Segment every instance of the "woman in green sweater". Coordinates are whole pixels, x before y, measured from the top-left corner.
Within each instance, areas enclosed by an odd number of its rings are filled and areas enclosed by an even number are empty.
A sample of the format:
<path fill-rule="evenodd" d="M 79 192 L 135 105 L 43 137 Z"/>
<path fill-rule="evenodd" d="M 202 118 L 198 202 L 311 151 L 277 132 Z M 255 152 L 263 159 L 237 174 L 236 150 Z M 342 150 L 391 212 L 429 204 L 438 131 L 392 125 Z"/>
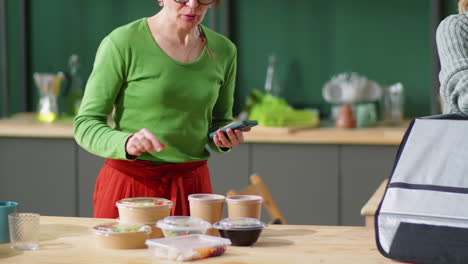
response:
<path fill-rule="evenodd" d="M 206 145 L 218 152 L 226 152 L 243 141 L 242 131 L 228 129 L 226 137 L 219 129 L 231 123 L 237 59 L 236 47 L 230 40 L 200 24 L 209 8 L 220 1 L 216 0 L 159 0 L 161 10 L 152 17 L 140 19 L 116 29 L 103 39 L 98 49 L 92 72 L 87 83 L 79 114 L 75 117 L 74 128 L 75 138 L 79 145 L 91 153 L 104 157 L 106 161 L 97 179 L 94 194 L 94 217 L 116 218 L 118 213 L 114 203 L 120 199 L 132 197 L 162 197 L 173 200 L 173 215 L 189 215 L 187 196 L 192 193 L 212 193 L 207 162 L 209 155 Z M 114 125 L 110 127 L 106 121 L 113 108 Z M 213 140 L 209 140 L 208 133 L 218 131 Z"/>
<path fill-rule="evenodd" d="M 441 64 L 441 70 L 439 75 L 440 85 L 440 93 L 443 100 L 443 112 L 448 113 L 456 113 L 468 116 L 468 11 L 468 0 L 459 0 L 458 4 L 459 14 L 448 16 L 438 26 L 436 37 L 438 51 Z"/>

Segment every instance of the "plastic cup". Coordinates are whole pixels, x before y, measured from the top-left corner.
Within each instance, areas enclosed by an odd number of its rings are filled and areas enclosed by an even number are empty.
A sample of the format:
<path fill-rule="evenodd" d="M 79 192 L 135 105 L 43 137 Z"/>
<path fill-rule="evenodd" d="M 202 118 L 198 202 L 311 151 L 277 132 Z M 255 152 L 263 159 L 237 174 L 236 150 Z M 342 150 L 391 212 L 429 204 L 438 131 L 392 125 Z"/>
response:
<path fill-rule="evenodd" d="M 263 200 L 262 196 L 252 195 L 235 195 L 227 197 L 228 216 L 229 218 L 244 217 L 248 217 L 260 219 L 261 215 L 261 208 Z"/>
<path fill-rule="evenodd" d="M 0 243 L 9 243 L 10 241 L 9 227 L 8 220 L 8 215 L 12 213 L 15 213 L 17 210 L 18 203 L 9 201 L 4 201 L 6 202 L 0 202 Z"/>
<path fill-rule="evenodd" d="M 202 193 L 198 194 L 192 194 L 188 196 L 190 208 L 190 216 L 198 217 L 212 224 L 213 224 L 219 221 L 223 218 L 223 213 L 225 198 L 225 196 L 217 194 L 211 194 Z M 211 228 L 207 232 L 208 236 L 209 235 L 219 236 L 219 232 L 215 229 Z"/>
<path fill-rule="evenodd" d="M 8 215 L 11 246 L 13 249 L 22 251 L 31 250 L 36 250 L 38 247 L 39 227 L 40 219 L 40 215 L 35 213 L 14 213 Z"/>

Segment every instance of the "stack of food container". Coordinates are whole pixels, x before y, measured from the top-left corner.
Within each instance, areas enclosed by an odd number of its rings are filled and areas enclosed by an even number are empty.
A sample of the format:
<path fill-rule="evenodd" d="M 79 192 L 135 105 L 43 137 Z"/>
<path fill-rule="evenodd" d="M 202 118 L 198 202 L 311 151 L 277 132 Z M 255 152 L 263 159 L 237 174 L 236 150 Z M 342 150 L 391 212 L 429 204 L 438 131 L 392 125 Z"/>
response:
<path fill-rule="evenodd" d="M 169 216 L 173 203 L 169 200 L 163 198 L 143 197 L 130 198 L 119 200 L 116 204 L 119 214 L 119 221 L 106 223 L 93 227 L 93 231 L 95 235 L 98 247 L 116 249 L 127 249 L 146 248 L 145 242 L 147 239 L 164 237 L 162 231 L 156 225 L 157 221 Z"/>

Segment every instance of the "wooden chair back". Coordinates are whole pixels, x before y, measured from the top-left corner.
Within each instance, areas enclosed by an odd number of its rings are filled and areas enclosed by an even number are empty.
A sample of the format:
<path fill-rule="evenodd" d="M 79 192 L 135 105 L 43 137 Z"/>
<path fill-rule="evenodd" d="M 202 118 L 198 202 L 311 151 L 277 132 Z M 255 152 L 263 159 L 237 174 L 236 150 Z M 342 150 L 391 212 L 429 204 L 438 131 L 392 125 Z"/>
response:
<path fill-rule="evenodd" d="M 286 224 L 286 221 L 273 198 L 266 185 L 262 179 L 259 174 L 252 174 L 249 179 L 251 184 L 243 189 L 239 191 L 229 190 L 226 195 L 228 196 L 235 195 L 257 195 L 262 196 L 264 200 L 263 204 L 271 217 L 272 220 L 269 222 L 272 224 Z"/>

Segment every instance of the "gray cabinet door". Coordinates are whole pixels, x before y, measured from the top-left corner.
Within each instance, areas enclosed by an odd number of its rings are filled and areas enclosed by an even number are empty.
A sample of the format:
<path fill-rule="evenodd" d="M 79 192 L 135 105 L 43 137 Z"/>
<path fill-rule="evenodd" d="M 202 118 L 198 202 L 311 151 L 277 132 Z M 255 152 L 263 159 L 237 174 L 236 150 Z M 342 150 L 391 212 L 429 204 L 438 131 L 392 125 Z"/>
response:
<path fill-rule="evenodd" d="M 237 191 L 247 186 L 248 184 L 250 157 L 249 158 L 250 148 L 250 144 L 241 144 L 241 145 L 234 147 L 231 152 L 222 154 L 218 153 L 211 153 L 211 157 L 208 161 L 208 165 L 210 170 L 211 180 L 214 193 L 225 195 L 228 190 L 233 189 Z"/>
<path fill-rule="evenodd" d="M 390 176 L 391 171 L 398 146 L 327 145 L 305 144 L 279 144 L 245 143 L 224 154 L 213 153 L 208 163 L 210 170 L 214 193 L 225 194 L 229 189 L 240 190 L 249 185 L 249 174 L 259 173 L 263 178 L 284 216 L 289 224 L 344 225 L 364 225 L 364 220 L 359 211 L 382 181 Z M 11 200 L 20 202 L 20 211 L 31 211 L 46 215 L 91 217 L 93 213 L 92 200 L 96 178 L 102 166 L 104 159 L 91 154 L 80 148 L 72 139 L 30 138 L 18 138 L 0 137 L 0 200 Z M 262 220 L 269 221 L 268 216 L 264 210 Z"/>
<path fill-rule="evenodd" d="M 338 146 L 334 145 L 283 144 L 253 144 L 252 153 L 252 172 L 259 173 L 267 186 L 288 224 L 327 225 L 338 225 Z"/>
<path fill-rule="evenodd" d="M 78 169 L 77 178 L 78 190 L 78 215 L 81 217 L 93 217 L 93 199 L 94 187 L 96 179 L 101 168 L 104 163 L 104 158 L 94 155 L 90 153 L 78 146 L 77 145 L 78 151 L 77 163 Z"/>
<path fill-rule="evenodd" d="M 383 146 L 343 145 L 341 150 L 340 165 L 341 170 L 340 173 L 340 225 L 364 225 L 365 221 L 364 217 L 360 215 L 360 210 L 372 195 L 384 179 L 390 176 L 398 146 Z"/>
<path fill-rule="evenodd" d="M 0 201 L 10 200 L 19 202 L 19 211 L 25 211 L 36 212 L 42 215 L 61 216 L 77 216 L 77 196 L 75 155 L 77 150 L 74 141 L 69 139 L 16 138 L 0 137 Z"/>

